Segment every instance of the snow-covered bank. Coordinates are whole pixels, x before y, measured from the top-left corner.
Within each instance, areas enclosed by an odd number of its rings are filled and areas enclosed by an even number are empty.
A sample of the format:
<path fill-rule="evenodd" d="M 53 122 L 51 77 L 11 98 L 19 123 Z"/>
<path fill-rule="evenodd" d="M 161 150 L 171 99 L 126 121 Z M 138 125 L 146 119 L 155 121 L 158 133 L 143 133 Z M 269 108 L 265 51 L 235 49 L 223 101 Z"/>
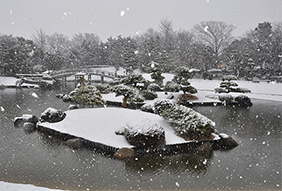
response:
<path fill-rule="evenodd" d="M 145 118 L 151 121 L 151 122 L 161 124 L 165 130 L 166 144 L 176 144 L 185 142 L 183 139 L 175 135 L 174 131 L 166 121 L 161 117 L 157 115 L 140 111 L 141 110 L 133 110 L 121 108 L 97 108 L 93 109 L 83 109 L 66 111 L 66 117 L 63 121 L 56 123 L 51 123 L 45 122 L 38 125 L 43 126 L 52 129 L 59 132 L 77 136 L 93 142 L 100 143 L 117 148 L 128 147 L 128 148 L 133 147 L 126 140 L 124 136 L 116 135 L 115 131 L 123 131 L 125 126 L 130 120 L 135 119 Z"/>
<path fill-rule="evenodd" d="M 243 81 L 239 80 L 235 82 L 237 83 L 239 87 L 247 88 L 247 89 L 251 90 L 251 93 L 243 93 L 246 95 L 250 98 L 253 99 L 257 99 L 275 101 L 282 101 L 282 84 L 280 83 L 272 82 L 268 83 L 266 82 L 254 83 L 250 81 Z M 195 79 L 191 79 L 190 81 L 193 86 L 197 88 L 198 92 L 195 96 L 202 98 L 207 96 L 210 97 L 209 95 L 217 95 L 219 94 L 215 94 L 214 89 L 218 87 L 219 87 L 221 81 L 219 80 L 211 80 Z M 243 94 L 241 93 L 237 93 L 231 92 L 233 93 L 228 93 L 236 97 L 237 96 Z"/>
<path fill-rule="evenodd" d="M 239 80 L 235 82 L 238 83 L 239 87 L 243 87 L 251 90 L 251 93 L 245 93 L 249 98 L 254 99 L 258 99 L 276 101 L 282 101 L 282 83 L 271 82 L 269 83 L 266 82 L 254 83 L 250 81 L 245 81 Z M 210 98 L 214 96 L 212 95 L 216 95 L 214 91 L 215 88 L 219 87 L 221 80 L 212 80 L 194 79 L 190 79 L 191 84 L 199 91 L 195 95 L 199 99 L 193 102 L 203 102 L 216 101 Z M 17 79 L 13 77 L 0 77 L 0 85 L 2 84 L 6 86 L 11 85 L 15 85 Z M 122 97 L 117 97 L 110 95 L 103 95 L 104 100 L 122 101 Z M 163 73 L 165 74 L 161 74 L 165 77 L 164 84 L 168 81 L 171 81 L 173 77 L 173 74 Z M 142 74 L 146 79 L 152 81 L 150 74 Z M 239 95 L 239 93 L 229 93 L 235 96 Z M 177 94 L 176 92 L 172 94 Z"/>
<path fill-rule="evenodd" d="M 0 190 L 3 191 L 61 191 L 56 189 L 51 189 L 47 188 L 39 187 L 33 185 L 27 184 L 23 184 L 9 183 L 1 181 L 0 182 Z"/>
<path fill-rule="evenodd" d="M 0 86 L 3 85 L 7 87 L 11 86 L 14 87 L 16 86 L 16 81 L 17 83 L 18 79 L 14 77 L 1 77 L 0 75 Z M 38 88 L 38 85 L 32 84 L 24 83 L 23 82 L 22 87 L 30 87 L 34 88 L 34 87 Z"/>

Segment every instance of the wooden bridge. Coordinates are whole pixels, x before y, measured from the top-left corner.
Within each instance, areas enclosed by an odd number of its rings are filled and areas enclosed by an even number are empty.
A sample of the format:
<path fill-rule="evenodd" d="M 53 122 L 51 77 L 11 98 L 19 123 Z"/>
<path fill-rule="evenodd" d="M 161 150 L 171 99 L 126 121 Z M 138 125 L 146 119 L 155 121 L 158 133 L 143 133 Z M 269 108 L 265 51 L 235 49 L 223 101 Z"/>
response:
<path fill-rule="evenodd" d="M 75 75 L 75 80 L 77 81 L 82 76 L 87 76 L 88 85 L 89 84 L 91 84 L 91 78 L 93 75 L 102 77 L 101 78 L 101 82 L 104 83 L 104 78 L 108 78 L 113 79 L 118 78 L 118 77 L 115 73 L 111 72 L 98 68 L 72 68 L 68 69 L 55 71 L 51 71 L 47 73 L 37 74 L 17 74 L 18 77 L 23 78 L 29 78 L 34 79 L 39 81 L 45 77 L 48 76 L 57 81 L 63 80 L 61 81 L 67 81 L 67 77 L 74 75 Z"/>

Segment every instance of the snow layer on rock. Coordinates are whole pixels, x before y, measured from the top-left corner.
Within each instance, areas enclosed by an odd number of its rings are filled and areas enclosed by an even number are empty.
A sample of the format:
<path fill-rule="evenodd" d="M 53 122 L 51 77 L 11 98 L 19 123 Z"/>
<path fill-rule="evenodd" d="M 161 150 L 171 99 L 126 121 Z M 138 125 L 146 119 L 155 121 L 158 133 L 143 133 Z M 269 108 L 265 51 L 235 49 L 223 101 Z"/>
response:
<path fill-rule="evenodd" d="M 174 131 L 166 121 L 161 117 L 157 115 L 140 111 L 141 110 L 134 110 L 119 108 L 112 108 L 106 107 L 108 108 L 83 109 L 66 111 L 66 118 L 62 121 L 56 123 L 52 123 L 44 122 L 39 125 L 64 133 L 72 135 L 86 139 L 91 141 L 100 143 L 118 148 L 125 147 L 132 147 L 126 140 L 124 136 L 116 135 L 115 131 L 119 130 L 127 124 L 130 120 L 146 118 L 152 122 L 159 124 L 165 129 L 166 144 L 174 144 L 186 142 L 183 139 L 175 135 Z"/>
<path fill-rule="evenodd" d="M 223 138 L 228 138 L 230 136 L 224 133 L 220 133 L 219 135 Z"/>

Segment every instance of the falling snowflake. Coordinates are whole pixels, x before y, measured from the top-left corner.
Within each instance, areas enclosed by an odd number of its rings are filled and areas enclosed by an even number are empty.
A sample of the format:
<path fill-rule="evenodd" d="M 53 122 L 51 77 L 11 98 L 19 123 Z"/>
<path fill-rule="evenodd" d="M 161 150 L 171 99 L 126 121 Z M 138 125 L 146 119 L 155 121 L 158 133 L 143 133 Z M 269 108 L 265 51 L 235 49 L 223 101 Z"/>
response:
<path fill-rule="evenodd" d="M 33 92 L 33 93 L 30 94 L 35 98 L 39 98 L 37 94 Z"/>
<path fill-rule="evenodd" d="M 120 12 L 120 16 L 124 16 L 125 15 L 125 11 L 124 10 Z"/>

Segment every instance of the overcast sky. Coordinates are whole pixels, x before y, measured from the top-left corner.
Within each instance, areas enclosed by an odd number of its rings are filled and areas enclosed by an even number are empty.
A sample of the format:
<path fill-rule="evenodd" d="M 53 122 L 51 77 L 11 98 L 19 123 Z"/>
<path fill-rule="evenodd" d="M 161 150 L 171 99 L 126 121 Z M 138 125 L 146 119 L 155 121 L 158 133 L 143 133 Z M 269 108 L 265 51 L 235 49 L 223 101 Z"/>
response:
<path fill-rule="evenodd" d="M 215 21 L 223 21 L 228 24 L 232 24 L 237 27 L 234 31 L 233 35 L 238 37 L 250 29 L 254 29 L 258 24 L 265 21 L 274 22 L 282 20 L 282 0 L 0 0 L 0 34 L 11 34 L 14 36 L 22 36 L 26 38 L 31 38 L 35 33 L 41 29 L 48 35 L 55 33 L 63 34 L 71 38 L 74 34 L 83 33 L 93 33 L 97 35 L 104 41 L 110 36 L 115 37 L 119 35 L 126 36 L 133 36 L 142 33 L 151 28 L 159 31 L 159 25 L 161 20 L 165 19 L 172 20 L 174 31 L 183 30 L 190 30 L 194 25 L 204 21 L 214 20 Z"/>

